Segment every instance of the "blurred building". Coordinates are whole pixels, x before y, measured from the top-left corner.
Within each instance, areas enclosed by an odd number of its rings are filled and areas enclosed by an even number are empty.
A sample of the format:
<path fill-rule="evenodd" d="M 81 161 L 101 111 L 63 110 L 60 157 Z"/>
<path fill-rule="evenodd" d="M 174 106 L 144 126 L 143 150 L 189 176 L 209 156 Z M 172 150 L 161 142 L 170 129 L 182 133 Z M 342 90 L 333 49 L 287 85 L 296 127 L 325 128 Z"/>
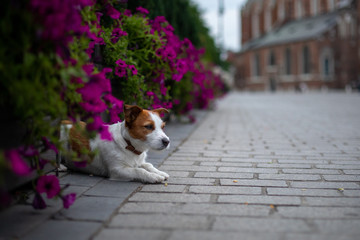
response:
<path fill-rule="evenodd" d="M 239 89 L 254 90 L 274 90 L 279 89 L 283 90 L 308 88 L 312 89 L 329 88 L 341 88 L 358 85 L 360 73 L 360 3 L 356 0 L 249 0 L 241 10 L 241 41 L 242 47 L 239 53 L 229 54 L 229 59 L 235 67 L 235 84 Z"/>

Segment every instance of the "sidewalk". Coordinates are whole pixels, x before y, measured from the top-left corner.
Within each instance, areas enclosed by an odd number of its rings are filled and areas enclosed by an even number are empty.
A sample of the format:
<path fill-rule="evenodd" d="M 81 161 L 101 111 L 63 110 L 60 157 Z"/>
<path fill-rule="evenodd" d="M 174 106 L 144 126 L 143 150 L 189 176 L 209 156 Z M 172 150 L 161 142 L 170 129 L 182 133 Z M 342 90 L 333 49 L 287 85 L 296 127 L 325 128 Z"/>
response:
<path fill-rule="evenodd" d="M 62 184 L 72 183 L 71 191 L 75 191 L 81 196 L 69 210 L 61 209 L 59 202 L 44 211 L 34 211 L 28 206 L 16 206 L 9 211 L 0 213 L 0 236 L 25 236 L 21 239 L 119 239 L 173 240 L 182 239 L 265 239 L 340 240 L 359 239 L 360 229 L 360 95 L 333 93 L 326 94 L 316 93 L 301 94 L 289 93 L 272 94 L 264 93 L 250 94 L 232 93 L 220 102 L 216 111 L 210 112 L 197 128 L 181 126 L 167 129 L 176 149 L 167 156 L 163 155 L 151 160 L 158 164 L 166 157 L 160 168 L 171 175 L 166 184 L 146 184 L 112 181 L 101 178 L 77 174 L 71 174 L 62 178 Z"/>

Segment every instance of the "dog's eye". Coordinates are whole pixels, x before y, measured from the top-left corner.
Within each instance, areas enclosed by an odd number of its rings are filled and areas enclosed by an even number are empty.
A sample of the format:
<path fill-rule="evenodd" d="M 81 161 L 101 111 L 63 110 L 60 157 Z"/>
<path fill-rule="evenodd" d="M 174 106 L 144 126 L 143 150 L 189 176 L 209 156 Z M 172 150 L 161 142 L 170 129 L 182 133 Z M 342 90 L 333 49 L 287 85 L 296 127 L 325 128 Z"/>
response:
<path fill-rule="evenodd" d="M 149 124 L 150 125 L 145 125 L 144 127 L 149 130 L 153 130 L 153 125 Z"/>

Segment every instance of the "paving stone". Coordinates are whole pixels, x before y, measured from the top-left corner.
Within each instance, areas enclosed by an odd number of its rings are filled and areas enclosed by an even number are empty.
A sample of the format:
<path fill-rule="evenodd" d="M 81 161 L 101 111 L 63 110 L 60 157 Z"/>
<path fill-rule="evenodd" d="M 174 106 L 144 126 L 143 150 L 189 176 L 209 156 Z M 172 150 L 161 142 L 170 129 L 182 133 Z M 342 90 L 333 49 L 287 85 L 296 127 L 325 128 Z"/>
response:
<path fill-rule="evenodd" d="M 297 182 L 291 182 L 290 185 L 295 188 L 309 188 L 328 189 L 341 189 L 339 188 L 348 189 L 360 189 L 360 187 L 358 184 L 349 182 L 301 182 L 295 181 Z"/>
<path fill-rule="evenodd" d="M 253 173 L 278 173 L 279 170 L 277 169 L 259 168 L 246 168 L 228 167 L 219 167 L 218 170 L 220 172 L 236 172 Z"/>
<path fill-rule="evenodd" d="M 124 199 L 130 194 L 134 191 L 140 186 L 141 186 L 141 183 L 137 182 L 122 181 L 110 180 L 104 180 L 98 184 L 90 189 L 86 192 L 85 191 L 85 195 L 92 196 L 113 197 Z"/>
<path fill-rule="evenodd" d="M 158 184 L 146 185 L 142 187 L 141 192 L 174 192 L 181 193 L 185 191 L 186 185 L 173 185 L 166 183 L 166 185 L 164 184 Z"/>
<path fill-rule="evenodd" d="M 194 176 L 194 177 L 205 178 L 223 178 L 242 179 L 251 179 L 255 176 L 254 175 L 253 173 L 236 173 L 218 172 L 196 172 Z"/>
<path fill-rule="evenodd" d="M 216 167 L 208 166 L 195 166 L 193 165 L 189 166 L 183 165 L 185 166 L 180 166 L 166 165 L 162 165 L 159 169 L 163 170 L 164 171 L 168 170 L 183 171 L 216 171 Z"/>
<path fill-rule="evenodd" d="M 120 205 L 124 199 L 123 198 L 99 197 L 82 196 L 78 199 L 75 202 L 69 209 L 64 209 L 59 212 L 56 216 L 57 219 L 62 219 L 83 220 L 104 221 L 108 219 L 111 215 Z"/>
<path fill-rule="evenodd" d="M 253 232 L 310 232 L 311 228 L 307 225 L 305 221 L 301 220 L 288 219 L 266 218 L 259 219 L 257 218 L 230 217 L 229 217 L 216 217 L 215 224 L 214 222 L 213 229 L 216 230 L 231 230 Z"/>
<path fill-rule="evenodd" d="M 231 239 L 236 239 L 257 240 L 277 240 L 282 239 L 283 234 L 279 233 L 251 233 L 222 231 L 201 231 L 187 230 L 183 230 L 181 231 L 177 230 L 173 232 L 168 240 L 182 240 L 186 239 L 203 240 L 208 240 Z"/>
<path fill-rule="evenodd" d="M 339 174 L 339 171 L 334 169 L 282 169 L 283 174 L 284 173 L 291 174 Z"/>
<path fill-rule="evenodd" d="M 101 223 L 93 222 L 68 221 L 63 221 L 49 220 L 42 223 L 41 227 L 37 228 L 33 231 L 27 234 L 21 239 L 27 240 L 31 240 L 35 239 L 40 240 L 46 240 L 50 239 L 54 240 L 73 239 L 81 240 L 82 239 L 89 239 L 102 225 Z"/>
<path fill-rule="evenodd" d="M 355 170 L 360 170 L 360 165 L 356 164 L 357 165 L 350 165 L 334 164 L 316 164 L 315 167 L 321 169 L 348 169 L 352 170 L 357 169 Z"/>
<path fill-rule="evenodd" d="M 279 169 L 286 168 L 298 168 L 302 169 L 307 168 L 311 168 L 311 165 L 309 164 L 278 164 L 271 163 L 267 163 L 265 164 L 258 164 L 257 167 L 262 168 L 262 167 L 267 168 L 281 168 Z"/>
<path fill-rule="evenodd" d="M 222 159 L 221 157 L 221 162 L 230 164 L 234 163 L 232 164 L 240 163 L 238 164 L 255 163 L 267 163 L 273 159 L 265 158 L 267 159 L 244 158 L 227 158 L 223 157 Z"/>
<path fill-rule="evenodd" d="M 328 181 L 345 181 L 356 182 L 360 182 L 360 175 L 323 175 L 324 179 Z"/>
<path fill-rule="evenodd" d="M 211 178 L 180 178 L 172 177 L 167 180 L 168 184 L 178 184 L 182 185 L 186 184 L 199 185 L 214 185 L 215 181 L 215 179 Z"/>
<path fill-rule="evenodd" d="M 264 179 L 283 180 L 309 180 L 307 181 L 313 180 L 311 181 L 317 180 L 321 180 L 321 179 L 320 175 L 299 174 L 298 174 L 259 174 L 259 179 Z"/>
<path fill-rule="evenodd" d="M 343 192 L 343 193 L 345 196 L 356 197 L 360 197 L 360 190 L 349 190 L 345 189 Z"/>
<path fill-rule="evenodd" d="M 176 215 L 152 214 L 119 214 L 114 217 L 109 224 L 109 227 L 115 228 L 118 227 L 134 227 L 141 228 L 164 229 L 207 229 L 210 225 L 209 219 L 205 216 L 200 216 Z"/>
<path fill-rule="evenodd" d="M 153 202 L 209 202 L 210 200 L 210 195 L 208 194 L 200 194 L 202 195 L 196 194 L 191 194 L 171 193 L 155 193 L 157 194 L 139 192 L 132 196 L 129 200 L 130 202 L 132 201 Z"/>
<path fill-rule="evenodd" d="M 165 230 L 145 229 L 130 229 L 104 228 L 100 233 L 96 235 L 95 240 L 111 240 L 115 239 L 138 240 L 153 240 L 166 239 L 169 234 L 170 234 L 169 230 Z"/>
<path fill-rule="evenodd" d="M 346 219 L 336 220 L 330 219 L 328 220 L 314 220 L 313 222 L 318 230 L 322 233 L 332 234 L 333 233 L 337 234 L 342 233 L 348 235 L 355 235 L 359 236 L 360 232 L 360 220 L 358 219 Z"/>
<path fill-rule="evenodd" d="M 172 161 L 165 161 L 163 164 L 163 166 L 170 165 L 175 165 L 179 166 L 186 165 L 194 165 L 195 161 L 186 161 L 174 160 Z"/>
<path fill-rule="evenodd" d="M 224 167 L 228 166 L 233 167 L 252 167 L 253 164 L 251 163 L 234 162 L 233 162 L 202 162 L 201 161 L 200 166 L 217 166 Z"/>
<path fill-rule="evenodd" d="M 335 198 L 333 197 L 305 197 L 304 201 L 306 205 L 313 206 L 332 206 L 345 207 L 358 207 L 360 206 L 360 202 L 358 198 L 340 197 Z"/>
<path fill-rule="evenodd" d="M 276 205 L 300 205 L 301 203 L 301 199 L 300 197 L 278 196 L 266 196 L 262 195 L 260 196 L 256 195 L 252 196 L 240 195 L 220 195 L 217 201 L 221 203 L 228 203 L 251 204 Z"/>
<path fill-rule="evenodd" d="M 205 157 L 193 156 L 189 157 L 183 156 L 175 156 L 171 155 L 166 161 L 193 161 L 210 162 L 216 162 L 220 161 L 220 157 L 215 158 L 211 157 Z"/>
<path fill-rule="evenodd" d="M 65 176 L 61 178 L 60 179 L 60 183 L 64 185 L 68 184 L 81 186 L 85 186 L 92 187 L 99 183 L 99 182 L 104 180 L 106 178 L 94 176 L 90 176 L 89 174 L 85 174 L 81 173 L 70 172 Z"/>
<path fill-rule="evenodd" d="M 301 189 L 281 188 L 267 188 L 267 191 L 269 195 L 282 195 L 287 196 L 285 195 L 292 196 L 341 196 L 343 195 L 339 192 L 341 191 L 326 189 Z"/>
<path fill-rule="evenodd" d="M 290 218 L 304 218 L 308 219 L 317 218 L 317 219 L 322 218 L 329 219 L 329 218 L 333 219 L 360 218 L 360 208 L 340 207 L 330 207 L 332 208 L 326 207 L 287 207 L 289 206 L 284 207 L 282 206 L 277 208 L 278 213 L 282 216 Z"/>
<path fill-rule="evenodd" d="M 349 235 L 345 233 L 327 234 L 328 233 L 323 234 L 315 233 L 290 233 L 285 235 L 284 239 L 299 240 L 357 240 L 358 238 L 358 236 L 354 235 Z"/>
<path fill-rule="evenodd" d="M 197 193 L 222 194 L 261 194 L 261 188 L 259 187 L 251 187 L 233 186 L 191 186 L 189 190 L 189 192 L 193 193 Z"/>
<path fill-rule="evenodd" d="M 360 170 L 344 170 L 342 171 L 346 174 L 351 174 L 360 175 Z"/>
<path fill-rule="evenodd" d="M 167 170 L 166 173 L 168 173 L 170 176 L 170 178 L 175 177 L 188 177 L 190 173 L 191 172 L 185 171 L 171 171 Z"/>
<path fill-rule="evenodd" d="M 280 180 L 259 180 L 255 179 L 251 180 L 246 180 L 240 179 L 235 181 L 230 179 L 220 179 L 220 184 L 224 186 L 228 185 L 233 186 L 261 186 L 265 187 L 269 186 L 274 187 L 287 187 L 286 181 Z"/>

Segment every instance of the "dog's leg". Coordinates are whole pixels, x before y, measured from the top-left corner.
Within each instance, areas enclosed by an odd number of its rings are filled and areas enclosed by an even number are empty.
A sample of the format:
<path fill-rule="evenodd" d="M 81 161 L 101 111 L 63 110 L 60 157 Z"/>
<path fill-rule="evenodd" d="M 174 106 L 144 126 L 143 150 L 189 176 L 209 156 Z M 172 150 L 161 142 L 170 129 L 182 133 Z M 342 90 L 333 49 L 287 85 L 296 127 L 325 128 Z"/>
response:
<path fill-rule="evenodd" d="M 152 183 L 159 183 L 165 180 L 165 177 L 155 173 L 146 171 L 144 168 L 116 167 L 110 171 L 110 178 L 115 179 L 125 178 L 129 178 L 133 180 L 139 180 L 143 182 Z"/>
<path fill-rule="evenodd" d="M 165 177 L 165 180 L 169 178 L 169 175 L 168 174 L 164 172 L 159 170 L 156 168 L 150 163 L 146 163 L 148 162 L 144 163 L 140 166 L 143 168 L 148 171 L 152 173 L 155 173 L 164 177 Z"/>

